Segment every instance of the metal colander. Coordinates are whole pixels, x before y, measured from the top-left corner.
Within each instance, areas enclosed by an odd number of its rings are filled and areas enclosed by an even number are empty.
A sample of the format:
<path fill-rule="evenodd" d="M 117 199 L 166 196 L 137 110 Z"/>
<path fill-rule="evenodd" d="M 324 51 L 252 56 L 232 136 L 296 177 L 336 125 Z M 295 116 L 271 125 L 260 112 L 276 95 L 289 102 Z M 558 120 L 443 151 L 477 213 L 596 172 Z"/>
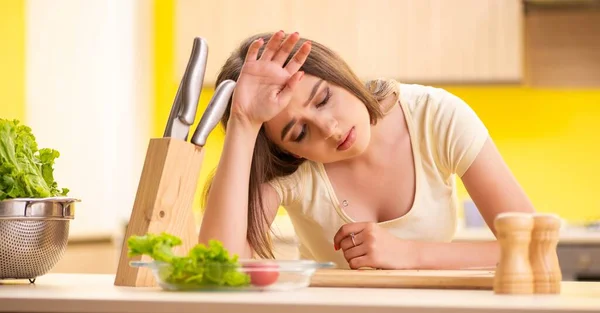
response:
<path fill-rule="evenodd" d="M 69 232 L 69 223 L 74 217 L 74 203 L 80 201 L 72 198 L 58 197 L 54 198 L 42 198 L 38 199 L 26 198 L 5 200 L 0 202 L 0 279 L 28 279 L 33 282 L 36 277 L 43 275 L 50 271 L 62 257 L 66 248 Z"/>

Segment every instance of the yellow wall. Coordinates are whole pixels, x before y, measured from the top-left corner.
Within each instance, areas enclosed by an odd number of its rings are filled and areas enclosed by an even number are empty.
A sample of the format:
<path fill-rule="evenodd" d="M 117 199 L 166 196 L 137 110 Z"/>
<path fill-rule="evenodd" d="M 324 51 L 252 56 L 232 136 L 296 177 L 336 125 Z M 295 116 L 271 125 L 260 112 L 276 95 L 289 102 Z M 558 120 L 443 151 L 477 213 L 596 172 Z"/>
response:
<path fill-rule="evenodd" d="M 595 160 L 600 151 L 599 145 L 600 125 L 600 90 L 553 90 L 535 89 L 517 86 L 441 86 L 459 96 L 472 106 L 486 124 L 505 159 L 539 211 L 555 212 L 572 221 L 600 218 L 600 199 L 596 195 L 599 185 L 596 180 L 600 175 L 600 162 Z M 155 51 L 156 103 L 154 136 L 161 136 L 180 78 L 174 78 L 174 28 L 174 1 L 155 1 Z M 222 146 L 223 131 L 219 128 L 210 135 L 206 148 L 206 157 L 201 174 L 199 190 L 203 188 L 209 173 L 216 167 Z M 202 92 L 198 119 L 212 95 L 212 90 L 206 90 Z M 467 193 L 460 184 L 460 195 L 464 197 Z M 197 193 L 195 208 L 200 207 Z"/>
<path fill-rule="evenodd" d="M 600 186 L 597 181 L 600 176 L 600 163 L 597 159 L 600 152 L 600 90 L 563 90 L 537 89 L 522 87 L 475 87 L 462 86 L 445 88 L 462 98 L 471 105 L 488 127 L 494 139 L 505 159 L 539 211 L 554 212 L 571 221 L 580 221 L 600 217 L 600 199 L 596 195 Z M 465 189 L 461 186 L 460 195 L 465 196 Z"/>
<path fill-rule="evenodd" d="M 2 43 L 0 49 L 0 118 L 19 119 L 24 122 L 25 114 L 25 0 L 13 0 L 9 1 L 0 1 L 0 37 Z"/>

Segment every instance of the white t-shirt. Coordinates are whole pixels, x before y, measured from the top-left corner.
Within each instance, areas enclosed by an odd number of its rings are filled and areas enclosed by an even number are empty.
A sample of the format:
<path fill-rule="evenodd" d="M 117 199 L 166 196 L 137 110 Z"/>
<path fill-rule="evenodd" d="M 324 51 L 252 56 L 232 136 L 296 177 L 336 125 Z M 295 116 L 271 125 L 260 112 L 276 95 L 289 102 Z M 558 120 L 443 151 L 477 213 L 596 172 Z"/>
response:
<path fill-rule="evenodd" d="M 416 182 L 415 199 L 412 207 L 408 213 L 398 218 L 378 223 L 400 239 L 447 242 L 453 239 L 457 223 L 457 204 L 455 177 L 463 175 L 472 163 L 488 137 L 487 129 L 472 109 L 461 99 L 440 88 L 411 84 L 399 84 L 401 106 L 407 123 L 414 156 Z M 300 258 L 326 262 L 332 261 L 342 268 L 349 268 L 342 252 L 334 250 L 333 237 L 343 224 L 354 221 L 344 213 L 336 196 L 322 164 L 306 160 L 293 175 L 273 180 L 271 184 L 277 192 L 281 200 L 281 205 L 286 209 L 299 240 Z"/>

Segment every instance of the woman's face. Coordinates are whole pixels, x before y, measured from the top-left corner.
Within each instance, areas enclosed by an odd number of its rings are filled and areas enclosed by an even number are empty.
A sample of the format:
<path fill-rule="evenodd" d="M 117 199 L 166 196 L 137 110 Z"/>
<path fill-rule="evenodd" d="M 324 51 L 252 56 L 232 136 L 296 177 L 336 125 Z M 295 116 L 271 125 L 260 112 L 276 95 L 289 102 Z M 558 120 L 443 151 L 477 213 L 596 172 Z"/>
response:
<path fill-rule="evenodd" d="M 281 112 L 265 124 L 266 135 L 280 147 L 289 153 L 314 161 L 322 163 L 330 163 L 351 158 L 362 153 L 368 145 L 370 138 L 370 119 L 369 114 L 364 103 L 351 93 L 320 78 L 306 74 L 296 87 L 289 105 Z"/>

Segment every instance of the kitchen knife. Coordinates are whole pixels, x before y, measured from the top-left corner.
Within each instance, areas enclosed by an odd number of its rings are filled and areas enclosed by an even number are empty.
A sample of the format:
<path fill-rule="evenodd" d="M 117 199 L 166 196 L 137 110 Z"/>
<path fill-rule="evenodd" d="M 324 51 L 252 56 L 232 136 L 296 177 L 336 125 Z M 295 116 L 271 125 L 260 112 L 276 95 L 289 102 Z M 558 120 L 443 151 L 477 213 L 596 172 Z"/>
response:
<path fill-rule="evenodd" d="M 196 145 L 203 147 L 206 143 L 208 136 L 218 123 L 222 117 L 226 109 L 235 87 L 236 82 L 232 80 L 225 80 L 217 86 L 216 90 L 207 107 L 191 139 L 191 142 Z"/>
<path fill-rule="evenodd" d="M 203 38 L 197 37 L 194 40 L 190 58 L 187 65 L 184 75 L 180 83 L 167 123 L 163 137 L 172 137 L 187 140 L 190 126 L 192 125 L 195 119 L 198 103 L 204 79 L 208 54 L 208 44 Z"/>

